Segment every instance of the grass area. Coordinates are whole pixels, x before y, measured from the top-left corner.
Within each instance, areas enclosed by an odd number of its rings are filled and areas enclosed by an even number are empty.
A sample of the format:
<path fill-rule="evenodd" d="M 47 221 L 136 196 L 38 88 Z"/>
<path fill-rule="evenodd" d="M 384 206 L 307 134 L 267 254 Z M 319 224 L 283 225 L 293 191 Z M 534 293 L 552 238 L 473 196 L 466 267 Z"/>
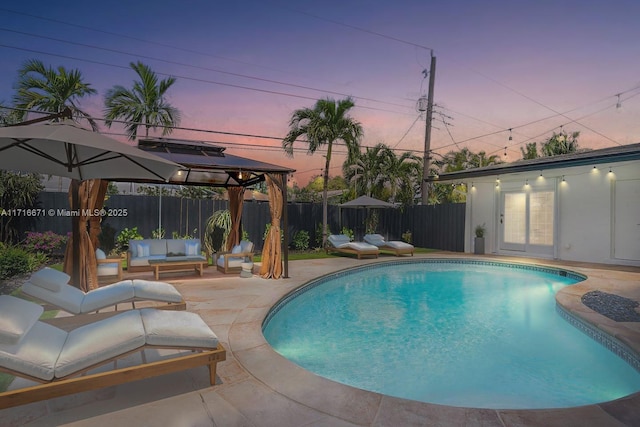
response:
<path fill-rule="evenodd" d="M 2 392 L 6 391 L 10 384 L 11 384 L 15 377 L 11 375 L 4 373 L 0 373 L 0 392 Z"/>

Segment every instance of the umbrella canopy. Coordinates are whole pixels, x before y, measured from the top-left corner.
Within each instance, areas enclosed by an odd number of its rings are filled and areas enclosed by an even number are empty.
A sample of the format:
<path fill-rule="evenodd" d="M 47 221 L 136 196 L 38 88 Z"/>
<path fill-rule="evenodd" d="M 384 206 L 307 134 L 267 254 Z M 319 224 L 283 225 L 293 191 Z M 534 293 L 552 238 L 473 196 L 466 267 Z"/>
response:
<path fill-rule="evenodd" d="M 72 178 L 70 189 L 70 204 L 73 211 L 82 212 L 86 209 L 101 208 L 106 190 L 106 183 L 85 181 L 93 179 L 120 180 L 134 179 L 167 181 L 179 169 L 180 165 L 102 135 L 83 128 L 71 120 L 19 125 L 0 128 L 0 169 L 39 173 Z M 88 229 L 89 218 L 84 213 L 72 216 L 72 235 L 67 251 L 65 262 L 65 271 L 71 272 L 71 283 L 86 291 L 97 285 L 95 252 Z M 91 230 L 92 235 L 97 236 L 98 230 Z M 99 222 L 93 226 L 99 227 Z"/>
<path fill-rule="evenodd" d="M 339 207 L 344 208 L 362 208 L 360 207 L 369 208 L 382 208 L 395 207 L 395 205 L 384 201 L 367 196 L 360 196 L 360 197 L 345 203 L 339 205 Z"/>
<path fill-rule="evenodd" d="M 167 180 L 180 168 L 178 164 L 92 131 L 83 128 L 70 119 L 54 123 L 50 122 L 30 125 L 4 127 L 0 128 L 0 169 L 15 170 L 26 172 L 33 172 L 82 180 L 98 178 L 113 180 Z"/>

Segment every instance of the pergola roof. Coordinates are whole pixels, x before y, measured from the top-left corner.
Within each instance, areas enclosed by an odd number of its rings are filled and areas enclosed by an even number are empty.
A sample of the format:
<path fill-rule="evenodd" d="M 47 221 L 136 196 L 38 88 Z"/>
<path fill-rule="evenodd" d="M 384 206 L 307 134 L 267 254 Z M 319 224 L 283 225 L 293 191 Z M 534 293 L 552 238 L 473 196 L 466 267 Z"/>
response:
<path fill-rule="evenodd" d="M 138 148 L 179 164 L 184 167 L 173 175 L 169 182 L 173 184 L 203 185 L 217 187 L 240 186 L 248 186 L 264 180 L 264 174 L 269 173 L 280 173 L 289 174 L 296 170 L 225 153 L 225 148 L 207 142 L 164 138 L 139 139 Z"/>

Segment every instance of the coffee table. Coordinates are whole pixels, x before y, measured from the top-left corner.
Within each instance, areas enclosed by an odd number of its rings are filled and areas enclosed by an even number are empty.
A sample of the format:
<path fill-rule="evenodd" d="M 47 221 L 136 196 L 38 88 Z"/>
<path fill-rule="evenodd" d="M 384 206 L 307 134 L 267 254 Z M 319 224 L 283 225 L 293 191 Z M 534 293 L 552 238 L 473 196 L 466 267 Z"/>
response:
<path fill-rule="evenodd" d="M 169 258 L 166 259 L 158 260 L 149 260 L 149 264 L 153 267 L 155 278 L 155 280 L 159 280 L 159 276 L 161 272 L 169 272 L 184 271 L 193 268 L 201 276 L 203 276 L 204 265 L 207 261 L 200 258 L 187 259 L 183 258 L 179 260 L 172 260 Z"/>

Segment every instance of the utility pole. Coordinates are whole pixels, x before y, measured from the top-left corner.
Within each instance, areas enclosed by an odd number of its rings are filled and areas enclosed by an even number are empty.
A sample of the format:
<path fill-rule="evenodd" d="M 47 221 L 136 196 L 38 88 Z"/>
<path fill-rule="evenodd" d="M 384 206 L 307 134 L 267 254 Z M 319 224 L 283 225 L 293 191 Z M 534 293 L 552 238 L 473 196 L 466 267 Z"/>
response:
<path fill-rule="evenodd" d="M 426 121 L 425 136 L 423 160 L 423 175 L 421 185 L 422 204 L 427 206 L 428 200 L 428 185 L 426 181 L 429 174 L 430 160 L 431 130 L 432 126 L 433 106 L 433 100 L 435 80 L 436 60 L 432 49 L 431 54 L 431 59 L 429 75 L 429 84 L 426 113 Z"/>

